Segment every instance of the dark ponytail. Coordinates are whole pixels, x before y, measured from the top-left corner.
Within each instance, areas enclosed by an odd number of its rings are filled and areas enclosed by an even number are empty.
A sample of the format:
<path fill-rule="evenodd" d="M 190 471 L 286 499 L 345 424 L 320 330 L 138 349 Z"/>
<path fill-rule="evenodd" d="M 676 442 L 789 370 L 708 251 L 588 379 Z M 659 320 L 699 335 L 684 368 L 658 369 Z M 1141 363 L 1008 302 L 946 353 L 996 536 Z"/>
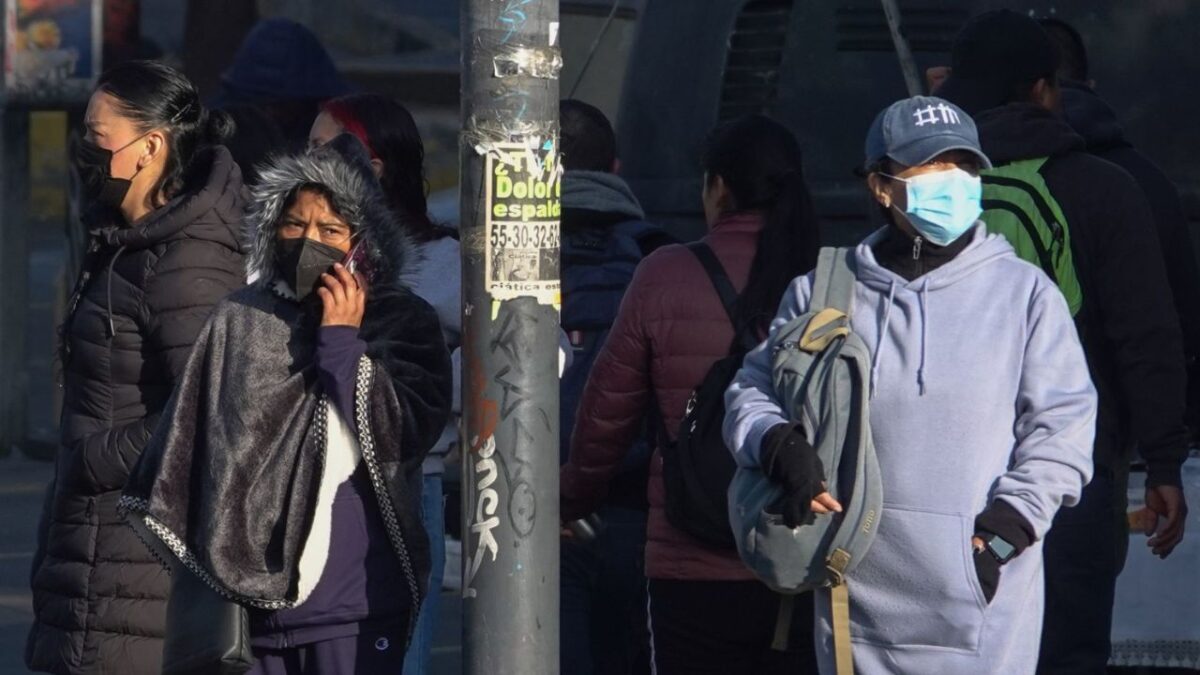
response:
<path fill-rule="evenodd" d="M 182 190 L 197 157 L 206 149 L 223 143 L 234 133 L 234 123 L 229 115 L 221 111 L 211 111 L 202 106 L 197 89 L 182 73 L 158 61 L 130 61 L 116 66 L 104 72 L 99 79 L 97 90 L 107 93 L 116 99 L 120 114 L 134 122 L 141 134 L 157 128 L 163 129 L 168 140 L 167 161 L 158 189 L 168 200 Z"/>
<path fill-rule="evenodd" d="M 780 300 L 792 280 L 814 268 L 819 248 L 819 228 L 812 201 L 803 173 L 800 147 L 794 136 L 780 124 L 762 115 L 749 115 L 727 122 L 713 130 L 706 143 L 702 165 L 710 182 L 720 175 L 730 191 L 733 199 L 733 212 L 760 212 L 764 220 L 748 282 L 741 295 L 737 313 L 737 329 L 764 332 L 777 310 Z"/>

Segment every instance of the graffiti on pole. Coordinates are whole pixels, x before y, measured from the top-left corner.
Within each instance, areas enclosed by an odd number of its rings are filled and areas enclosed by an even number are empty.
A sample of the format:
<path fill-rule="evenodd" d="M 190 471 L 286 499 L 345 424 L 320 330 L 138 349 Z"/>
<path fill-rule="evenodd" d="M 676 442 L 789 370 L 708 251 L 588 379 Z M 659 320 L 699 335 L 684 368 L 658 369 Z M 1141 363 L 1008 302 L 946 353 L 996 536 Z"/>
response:
<path fill-rule="evenodd" d="M 534 0 L 507 0 L 506 4 L 499 16 L 500 23 L 504 25 L 506 32 L 502 39 L 502 43 L 507 43 L 524 25 L 528 19 L 528 13 L 522 8 L 529 4 Z"/>
<path fill-rule="evenodd" d="M 495 371 L 489 377 L 475 376 L 470 383 L 469 399 L 472 403 L 470 422 L 475 433 L 469 444 L 471 452 L 466 460 L 468 495 L 464 597 L 475 597 L 473 582 L 482 566 L 498 561 L 501 546 L 496 530 L 506 518 L 515 547 L 531 536 L 537 521 L 538 495 L 534 487 L 532 454 L 542 436 L 553 437 L 550 415 L 534 399 L 529 390 L 528 363 L 537 356 L 529 345 L 521 344 L 519 336 L 528 334 L 539 320 L 532 310 L 533 304 L 502 303 L 497 318 L 497 331 L 486 348 L 494 360 Z M 485 397 L 488 384 L 498 387 L 498 401 Z M 497 451 L 497 436 L 512 450 L 507 455 Z"/>
<path fill-rule="evenodd" d="M 489 437 L 483 443 L 478 453 L 474 455 L 473 473 L 477 481 L 471 488 L 474 493 L 474 510 L 469 515 L 469 536 L 475 540 L 468 543 L 472 546 L 465 564 L 464 597 L 474 597 L 475 592 L 471 584 L 486 558 L 495 563 L 499 553 L 499 546 L 493 530 L 501 523 L 497 514 L 500 498 L 495 485 L 498 475 L 494 437 Z"/>
<path fill-rule="evenodd" d="M 527 348 L 522 349 L 518 336 L 530 334 L 538 320 L 527 308 L 514 303 L 506 303 L 498 317 L 498 329 L 489 347 L 500 365 L 492 380 L 502 391 L 499 409 L 501 432 L 511 433 L 512 466 L 502 465 L 509 490 L 508 518 L 518 540 L 526 539 L 532 532 L 537 518 L 537 495 L 532 485 L 533 461 L 530 451 L 537 446 L 539 434 L 551 435 L 552 428 L 546 411 L 537 405 L 527 387 L 527 374 L 523 366 L 525 359 L 535 357 Z"/>

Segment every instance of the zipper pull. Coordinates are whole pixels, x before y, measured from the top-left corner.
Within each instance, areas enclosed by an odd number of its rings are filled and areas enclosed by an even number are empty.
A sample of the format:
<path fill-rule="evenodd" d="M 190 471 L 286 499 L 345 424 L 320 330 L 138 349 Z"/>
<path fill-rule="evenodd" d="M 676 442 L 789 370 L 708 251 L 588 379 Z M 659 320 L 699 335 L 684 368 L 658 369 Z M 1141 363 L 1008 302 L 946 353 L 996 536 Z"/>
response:
<path fill-rule="evenodd" d="M 914 239 L 912 254 L 912 258 L 915 262 L 920 259 L 921 250 L 923 241 L 922 237 L 919 236 Z"/>

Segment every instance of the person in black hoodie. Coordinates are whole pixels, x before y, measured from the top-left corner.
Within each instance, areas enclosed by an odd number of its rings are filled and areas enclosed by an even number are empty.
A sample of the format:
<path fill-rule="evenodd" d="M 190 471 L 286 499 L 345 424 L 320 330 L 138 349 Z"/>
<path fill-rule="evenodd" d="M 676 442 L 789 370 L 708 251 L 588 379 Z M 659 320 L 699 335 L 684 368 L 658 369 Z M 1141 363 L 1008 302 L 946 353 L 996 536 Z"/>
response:
<path fill-rule="evenodd" d="M 983 150 L 997 166 L 1023 159 L 1050 157 L 1041 170 L 1049 190 L 1062 209 L 1070 231 L 1072 253 L 1083 290 L 1083 306 L 1076 321 L 1100 399 L 1095 454 L 1096 471 L 1078 506 L 1060 511 L 1045 542 L 1046 610 L 1038 672 L 1103 672 L 1108 659 L 1115 583 L 1127 541 L 1126 493 L 1131 452 L 1136 446 L 1147 463 L 1146 504 L 1165 520 L 1148 544 L 1158 556 L 1168 556 L 1182 538 L 1187 509 L 1181 486 L 1181 465 L 1186 456 L 1184 417 L 1186 377 L 1181 335 L 1151 213 L 1141 188 L 1127 172 L 1086 152 L 1085 142 L 1055 111 L 1059 108 L 1058 49 L 1035 20 L 1010 10 L 986 12 L 968 22 L 954 41 L 950 76 L 936 94 L 959 105 L 976 119 Z"/>
<path fill-rule="evenodd" d="M 117 514 L 118 497 L 151 435 L 199 331 L 215 303 L 245 283 L 239 235 L 245 204 L 240 170 L 221 143 L 232 126 L 226 115 L 205 111 L 192 84 L 181 73 L 156 62 L 128 62 L 103 73 L 87 109 L 85 135 L 74 143 L 71 156 L 89 205 L 85 219 L 90 241 L 61 332 L 63 404 L 60 448 L 40 527 L 32 574 L 35 619 L 24 656 L 30 670 L 64 674 L 106 672 L 134 675 L 159 673 L 168 584 L 167 576 Z"/>
<path fill-rule="evenodd" d="M 1082 38 L 1074 28 L 1060 19 L 1043 19 L 1041 23 L 1059 48 L 1062 59 L 1058 72 L 1061 84 L 1062 113 L 1067 122 L 1084 138 L 1088 152 L 1125 169 L 1137 182 L 1147 197 L 1154 218 L 1168 278 L 1184 338 L 1184 349 L 1189 372 L 1187 420 L 1194 439 L 1200 428 L 1200 374 L 1197 370 L 1197 361 L 1200 356 L 1200 277 L 1187 219 L 1178 190 L 1165 173 L 1128 141 L 1114 111 L 1096 92 L 1090 76 L 1087 53 Z"/>

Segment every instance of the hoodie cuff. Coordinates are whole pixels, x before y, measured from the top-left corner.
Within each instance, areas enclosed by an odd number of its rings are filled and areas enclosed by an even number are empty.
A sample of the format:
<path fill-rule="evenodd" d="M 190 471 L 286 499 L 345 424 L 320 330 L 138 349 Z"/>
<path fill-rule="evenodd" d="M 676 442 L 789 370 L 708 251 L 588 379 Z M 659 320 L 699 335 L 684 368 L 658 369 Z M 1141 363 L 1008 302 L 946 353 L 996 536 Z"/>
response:
<path fill-rule="evenodd" d="M 1147 464 L 1147 472 L 1146 487 L 1151 488 L 1165 486 L 1182 487 L 1182 462 L 1170 460 L 1151 462 Z"/>
<path fill-rule="evenodd" d="M 994 534 L 1014 546 L 1018 555 L 1030 546 L 1036 539 L 1034 527 L 1012 506 L 1002 499 L 996 499 L 975 520 L 975 531 Z"/>

